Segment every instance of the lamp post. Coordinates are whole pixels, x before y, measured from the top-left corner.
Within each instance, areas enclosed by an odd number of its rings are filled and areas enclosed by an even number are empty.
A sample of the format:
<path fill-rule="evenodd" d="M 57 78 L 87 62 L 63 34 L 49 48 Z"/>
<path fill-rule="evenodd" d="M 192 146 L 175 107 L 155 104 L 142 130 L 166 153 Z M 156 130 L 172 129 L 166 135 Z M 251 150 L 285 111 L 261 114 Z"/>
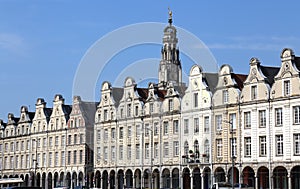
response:
<path fill-rule="evenodd" d="M 233 121 L 231 120 L 229 121 L 225 120 L 223 121 L 229 124 L 230 124 L 231 140 L 231 164 L 232 162 L 231 169 L 231 175 L 232 189 L 234 189 L 234 171 L 235 159 L 236 157 L 234 155 L 234 146 L 233 141 L 234 143 L 233 129 L 234 131 L 233 126 Z"/>

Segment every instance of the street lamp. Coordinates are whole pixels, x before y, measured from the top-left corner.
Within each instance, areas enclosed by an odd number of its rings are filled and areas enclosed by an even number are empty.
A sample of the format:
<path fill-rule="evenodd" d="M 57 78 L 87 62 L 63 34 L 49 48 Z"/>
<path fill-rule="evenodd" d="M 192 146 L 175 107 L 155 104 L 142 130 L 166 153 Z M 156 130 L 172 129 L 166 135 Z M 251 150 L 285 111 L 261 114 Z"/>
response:
<path fill-rule="evenodd" d="M 232 189 L 234 189 L 234 168 L 236 156 L 235 158 L 234 154 L 234 146 L 233 141 L 234 143 L 233 129 L 234 131 L 233 126 L 233 122 L 231 119 L 230 121 L 224 120 L 224 122 L 230 124 L 231 140 L 231 161 L 232 165 L 231 168 L 232 170 L 231 175 Z"/>

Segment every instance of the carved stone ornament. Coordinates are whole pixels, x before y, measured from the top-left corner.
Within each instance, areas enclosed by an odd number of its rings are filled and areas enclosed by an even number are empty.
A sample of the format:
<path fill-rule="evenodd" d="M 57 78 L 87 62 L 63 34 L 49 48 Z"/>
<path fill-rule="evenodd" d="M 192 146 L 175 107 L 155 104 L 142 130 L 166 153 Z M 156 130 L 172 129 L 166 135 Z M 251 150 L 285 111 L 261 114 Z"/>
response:
<path fill-rule="evenodd" d="M 252 72 L 253 75 L 256 75 L 257 73 L 257 71 L 254 67 L 251 72 Z"/>
<path fill-rule="evenodd" d="M 225 86 L 226 85 L 228 84 L 227 78 L 225 76 L 223 80 Z"/>
<path fill-rule="evenodd" d="M 289 63 L 287 61 L 284 65 L 284 69 L 285 71 L 289 71 L 290 69 Z"/>

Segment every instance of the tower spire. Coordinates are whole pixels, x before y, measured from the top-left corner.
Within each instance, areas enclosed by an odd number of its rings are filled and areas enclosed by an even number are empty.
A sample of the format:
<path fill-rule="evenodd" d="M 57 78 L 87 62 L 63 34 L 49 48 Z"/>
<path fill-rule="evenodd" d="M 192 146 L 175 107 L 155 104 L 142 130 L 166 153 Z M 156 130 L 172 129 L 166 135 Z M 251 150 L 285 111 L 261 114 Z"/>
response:
<path fill-rule="evenodd" d="M 168 11 L 169 17 L 168 21 L 171 26 L 172 23 L 172 12 L 170 8 L 168 8 Z"/>

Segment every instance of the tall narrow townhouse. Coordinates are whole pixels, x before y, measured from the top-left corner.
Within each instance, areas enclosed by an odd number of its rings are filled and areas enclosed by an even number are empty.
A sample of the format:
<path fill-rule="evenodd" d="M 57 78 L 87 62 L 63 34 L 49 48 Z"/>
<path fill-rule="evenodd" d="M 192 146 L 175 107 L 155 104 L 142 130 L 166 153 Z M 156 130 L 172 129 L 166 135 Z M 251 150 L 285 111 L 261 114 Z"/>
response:
<path fill-rule="evenodd" d="M 179 130 L 181 113 L 180 114 L 181 106 L 181 99 L 182 97 L 179 91 L 180 91 L 181 87 L 176 89 L 172 82 L 167 82 L 166 94 L 162 103 L 161 108 L 160 135 L 161 139 L 159 146 L 160 151 L 159 160 L 159 164 L 155 164 L 153 172 L 154 176 L 154 188 L 176 188 L 180 187 L 179 178 L 180 163 L 181 159 L 179 152 L 180 136 Z"/>
<path fill-rule="evenodd" d="M 180 132 L 181 138 L 180 153 L 182 158 L 181 163 L 183 167 L 183 186 L 186 188 L 194 188 L 192 187 L 201 188 L 209 188 L 212 174 L 211 157 L 212 159 L 211 148 L 212 142 L 211 133 L 213 128 L 211 125 L 212 112 L 211 111 L 211 101 L 214 90 L 218 80 L 218 74 L 204 73 L 201 67 L 195 64 L 191 69 L 189 75 L 189 84 L 182 99 L 181 116 L 181 123 Z"/>
<path fill-rule="evenodd" d="M 218 75 L 218 83 L 214 94 L 212 100 L 212 112 L 214 124 L 213 138 L 214 142 L 213 146 L 213 162 L 214 182 L 222 182 L 226 181 L 235 183 L 239 182 L 240 169 L 239 164 L 241 162 L 240 147 L 239 149 L 241 143 L 240 138 L 240 115 L 239 104 L 240 94 L 243 87 L 243 84 L 247 76 L 239 74 L 234 74 L 232 68 L 228 65 L 223 65 L 220 69 Z"/>
<path fill-rule="evenodd" d="M 119 102 L 123 95 L 123 89 L 119 88 L 113 88 L 109 82 L 103 82 L 101 90 L 101 94 L 100 101 L 97 107 L 95 115 L 94 138 L 94 170 L 95 174 L 93 183 L 91 183 L 93 187 L 102 188 L 106 188 L 111 187 L 107 185 L 115 186 L 116 182 L 118 159 L 117 152 L 119 141 L 119 131 L 117 115 L 118 112 L 117 109 Z M 123 129 L 120 137 L 124 137 Z"/>
<path fill-rule="evenodd" d="M 4 143 L 4 152 L 2 153 L 3 157 L 2 162 L 3 160 L 3 170 L 2 172 L 3 178 L 22 178 L 25 184 L 30 185 L 32 184 L 32 172 L 31 151 L 30 130 L 34 114 L 33 112 L 29 112 L 27 106 L 22 106 L 20 112 L 20 118 L 16 118 L 12 113 L 9 113 L 8 116 L 7 124 L 3 131 L 4 135 L 3 141 Z"/>
<path fill-rule="evenodd" d="M 35 105 L 35 113 L 34 117 L 32 121 L 31 134 L 32 134 L 31 138 L 32 148 L 31 152 L 32 173 L 35 173 L 33 179 L 32 186 L 44 186 L 45 188 L 46 180 L 46 167 L 48 166 L 46 160 L 46 153 L 48 148 L 47 143 L 47 134 L 48 126 L 52 112 L 52 108 L 48 108 L 47 109 L 45 100 L 42 98 L 38 98 Z"/>
<path fill-rule="evenodd" d="M 270 176 L 269 171 L 271 165 L 270 152 L 273 147 L 270 143 L 271 130 L 272 130 L 270 123 L 270 118 L 272 118 L 272 109 L 270 112 L 270 107 L 271 107 L 269 99 L 270 95 L 270 90 L 274 82 L 274 76 L 278 74 L 279 68 L 275 67 L 262 66 L 260 62 L 257 58 L 252 58 L 250 61 L 250 68 L 248 76 L 244 83 L 244 87 L 241 94 L 240 100 L 241 124 L 240 130 L 241 132 L 240 146 L 241 150 L 241 182 L 246 184 L 251 187 L 260 188 L 269 188 L 269 180 Z"/>
<path fill-rule="evenodd" d="M 271 89 L 270 101 L 271 103 L 270 130 L 270 139 L 271 147 L 269 152 L 270 154 L 271 164 L 269 168 L 272 180 L 270 183 L 272 188 L 299 188 L 300 156 L 299 150 L 300 126 L 299 116 L 300 104 L 300 57 L 295 56 L 293 51 L 290 49 L 283 49 L 281 56 L 281 65 L 278 73 L 274 79 L 274 83 Z"/>
<path fill-rule="evenodd" d="M 144 128 L 142 138 L 144 146 L 144 150 L 141 152 L 136 151 L 136 155 L 142 154 L 143 160 L 143 183 L 145 187 L 150 188 L 157 188 L 159 183 L 158 179 L 159 179 L 160 166 L 162 161 L 161 146 L 163 134 L 162 132 L 161 111 L 161 106 L 167 91 L 165 90 L 159 90 L 157 84 L 149 83 L 148 88 L 148 93 L 145 102 L 143 110 L 142 123 Z M 139 150 L 138 146 L 136 146 L 136 150 Z M 167 184 L 171 184 L 170 182 Z"/>
<path fill-rule="evenodd" d="M 72 174 L 72 186 L 90 186 L 92 181 L 93 167 L 94 128 L 94 124 L 96 108 L 96 103 L 92 102 L 88 102 L 82 101 L 80 96 L 74 96 L 73 99 L 72 111 L 71 111 L 67 125 L 68 125 L 66 132 L 68 139 L 68 144 L 66 145 L 66 149 L 61 148 L 60 150 L 55 152 L 55 159 L 62 165 L 66 165 L 62 158 L 66 154 L 65 152 L 72 154 L 73 161 L 71 162 L 67 158 L 67 168 L 66 170 Z M 55 144 L 60 148 L 59 141 L 59 136 L 56 136 L 55 140 Z M 63 176 L 61 173 L 61 177 Z"/>
<path fill-rule="evenodd" d="M 43 138 L 43 145 L 45 149 L 43 152 L 42 159 L 43 159 L 42 180 L 43 181 L 42 185 L 49 189 L 63 184 L 74 188 L 77 178 L 72 176 L 71 167 L 74 164 L 73 159 L 71 156 L 72 152 L 70 151 L 61 151 L 69 148 L 66 147 L 72 144 L 73 140 L 74 140 L 70 134 L 67 124 L 72 109 L 72 105 L 65 105 L 65 100 L 61 95 L 57 94 L 54 98 L 53 103 L 53 108 L 45 135 Z M 63 142 L 59 143 L 60 138 Z M 65 155 L 67 159 L 62 157 Z M 65 144 L 65 147 L 61 146 Z M 63 162 L 63 160 L 67 162 Z"/>

